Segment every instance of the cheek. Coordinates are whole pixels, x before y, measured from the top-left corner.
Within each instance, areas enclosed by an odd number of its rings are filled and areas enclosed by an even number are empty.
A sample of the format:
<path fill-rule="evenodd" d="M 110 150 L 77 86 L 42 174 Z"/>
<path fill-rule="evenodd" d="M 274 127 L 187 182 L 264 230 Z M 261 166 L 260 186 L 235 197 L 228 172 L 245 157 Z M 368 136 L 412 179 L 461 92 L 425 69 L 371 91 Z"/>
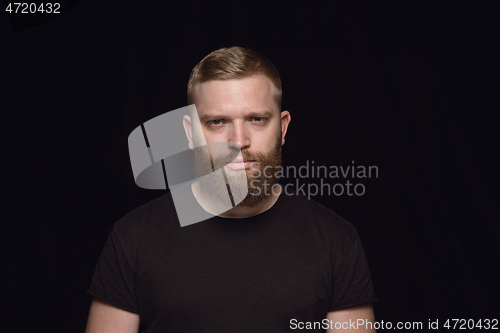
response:
<path fill-rule="evenodd" d="M 252 143 L 254 150 L 259 152 L 268 153 L 272 151 L 276 145 L 277 137 L 275 132 L 264 135 L 260 135 L 255 137 L 253 142 Z M 281 138 L 281 135 L 279 135 L 279 138 Z"/>
<path fill-rule="evenodd" d="M 194 129 L 193 132 L 193 140 L 196 145 L 206 145 L 206 140 L 202 130 L 200 129 Z"/>
<path fill-rule="evenodd" d="M 276 148 L 276 146 L 280 146 L 282 142 L 282 138 L 281 123 L 279 123 L 271 138 L 269 138 L 269 143 L 270 149 L 268 150 L 272 150 Z"/>

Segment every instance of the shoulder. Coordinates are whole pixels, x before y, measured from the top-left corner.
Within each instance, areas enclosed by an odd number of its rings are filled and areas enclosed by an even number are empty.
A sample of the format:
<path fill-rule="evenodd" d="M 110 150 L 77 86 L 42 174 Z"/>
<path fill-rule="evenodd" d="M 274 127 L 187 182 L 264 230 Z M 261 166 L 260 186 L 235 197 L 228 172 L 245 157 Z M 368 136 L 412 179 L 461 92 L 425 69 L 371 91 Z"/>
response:
<path fill-rule="evenodd" d="M 358 240 L 358 234 L 356 229 L 353 224 L 347 221 L 333 210 L 299 193 L 292 192 L 291 195 L 281 194 L 286 196 L 285 201 L 290 210 L 289 214 L 294 217 L 297 223 L 304 224 L 315 229 L 323 241 L 326 247 L 336 252 L 346 252 Z"/>
<path fill-rule="evenodd" d="M 281 194 L 286 197 L 284 200 L 286 204 L 293 212 L 293 214 L 298 214 L 303 219 L 305 219 L 309 222 L 317 224 L 318 226 L 326 231 L 345 234 L 357 234 L 356 228 L 333 210 L 311 199 L 309 199 L 305 196 L 297 192 L 293 192 L 288 195 L 284 193 Z"/>
<path fill-rule="evenodd" d="M 111 233 L 114 236 L 125 246 L 134 243 L 139 243 L 145 230 L 155 230 L 160 226 L 175 225 L 177 217 L 173 203 L 171 193 L 169 192 L 146 203 L 132 210 L 116 222 L 114 224 Z"/>

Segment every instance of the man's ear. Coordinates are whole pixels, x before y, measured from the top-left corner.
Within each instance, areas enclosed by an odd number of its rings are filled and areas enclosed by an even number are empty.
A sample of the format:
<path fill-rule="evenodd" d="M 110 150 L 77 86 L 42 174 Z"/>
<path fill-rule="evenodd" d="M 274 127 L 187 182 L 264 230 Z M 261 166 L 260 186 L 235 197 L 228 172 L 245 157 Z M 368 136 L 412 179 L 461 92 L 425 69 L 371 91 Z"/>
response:
<path fill-rule="evenodd" d="M 189 143 L 189 147 L 192 151 L 194 148 L 193 138 L 192 131 L 192 123 L 191 118 L 189 115 L 185 115 L 183 118 L 183 124 L 187 139 L 188 139 Z"/>
<path fill-rule="evenodd" d="M 285 136 L 287 132 L 288 126 L 291 120 L 291 116 L 289 112 L 290 111 L 282 111 L 281 114 L 281 122 L 282 140 L 282 146 L 285 142 Z"/>

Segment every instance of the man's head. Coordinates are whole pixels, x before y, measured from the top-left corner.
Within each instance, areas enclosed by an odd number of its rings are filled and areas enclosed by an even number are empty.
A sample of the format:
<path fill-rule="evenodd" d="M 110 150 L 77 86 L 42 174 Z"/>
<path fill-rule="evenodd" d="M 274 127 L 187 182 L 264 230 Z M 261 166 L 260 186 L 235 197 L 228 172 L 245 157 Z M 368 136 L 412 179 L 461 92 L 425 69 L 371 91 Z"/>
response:
<path fill-rule="evenodd" d="M 195 104 L 198 113 L 199 125 L 194 117 L 185 117 L 184 125 L 191 149 L 208 143 L 208 150 L 195 150 L 195 164 L 198 177 L 211 172 L 212 166 L 223 166 L 230 184 L 240 186 L 232 186 L 233 191 L 243 188 L 249 192 L 247 198 L 239 205 L 252 207 L 263 201 L 270 193 L 270 186 L 277 182 L 275 170 L 281 165 L 281 149 L 291 117 L 288 111 L 280 112 L 281 96 L 281 83 L 278 72 L 272 63 L 255 51 L 238 47 L 216 50 L 206 57 L 193 69 L 188 86 L 188 101 Z M 225 194 L 226 189 L 213 184 L 220 184 L 220 180 L 202 184 L 213 194 Z M 240 177 L 244 171 L 247 177 Z"/>

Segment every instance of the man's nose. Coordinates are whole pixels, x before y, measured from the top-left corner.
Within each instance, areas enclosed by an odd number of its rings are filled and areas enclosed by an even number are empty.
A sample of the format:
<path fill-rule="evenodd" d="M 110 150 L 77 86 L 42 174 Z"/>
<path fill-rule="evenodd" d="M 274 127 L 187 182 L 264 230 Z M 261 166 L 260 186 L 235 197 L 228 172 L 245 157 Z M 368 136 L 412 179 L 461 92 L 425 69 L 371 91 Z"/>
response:
<path fill-rule="evenodd" d="M 244 125 L 244 124 L 238 122 L 234 122 L 229 135 L 228 141 L 230 149 L 231 148 L 238 149 L 242 149 L 247 148 L 250 144 L 250 139 L 247 130 Z"/>

